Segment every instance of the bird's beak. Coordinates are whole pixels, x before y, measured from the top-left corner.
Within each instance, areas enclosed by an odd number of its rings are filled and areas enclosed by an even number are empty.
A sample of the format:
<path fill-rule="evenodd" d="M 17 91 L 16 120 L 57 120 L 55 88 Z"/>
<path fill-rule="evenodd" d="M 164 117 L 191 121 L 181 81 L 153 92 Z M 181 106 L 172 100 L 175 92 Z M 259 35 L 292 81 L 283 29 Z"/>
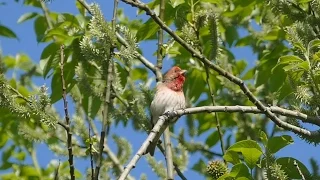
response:
<path fill-rule="evenodd" d="M 181 75 L 185 76 L 187 71 L 188 70 L 181 70 L 180 73 Z"/>

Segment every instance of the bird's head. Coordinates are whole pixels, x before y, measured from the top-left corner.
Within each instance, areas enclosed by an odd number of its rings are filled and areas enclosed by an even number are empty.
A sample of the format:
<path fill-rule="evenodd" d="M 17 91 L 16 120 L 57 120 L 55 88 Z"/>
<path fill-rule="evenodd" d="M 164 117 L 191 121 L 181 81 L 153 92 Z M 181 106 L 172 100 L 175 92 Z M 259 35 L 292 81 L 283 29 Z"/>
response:
<path fill-rule="evenodd" d="M 180 67 L 176 66 L 173 66 L 164 76 L 164 83 L 171 89 L 175 91 L 182 91 L 183 85 L 185 81 L 186 77 L 185 78 L 186 70 L 182 70 Z"/>

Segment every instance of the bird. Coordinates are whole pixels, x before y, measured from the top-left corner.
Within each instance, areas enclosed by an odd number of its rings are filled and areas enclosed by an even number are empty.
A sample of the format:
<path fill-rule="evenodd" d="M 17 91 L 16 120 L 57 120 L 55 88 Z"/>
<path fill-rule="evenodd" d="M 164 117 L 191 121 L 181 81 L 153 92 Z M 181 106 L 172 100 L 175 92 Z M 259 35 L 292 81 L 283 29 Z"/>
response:
<path fill-rule="evenodd" d="M 164 76 L 163 81 L 157 84 L 156 88 L 156 92 L 153 100 L 150 107 L 151 115 L 151 123 L 152 129 L 159 119 L 160 116 L 167 112 L 168 112 L 185 108 L 185 98 L 183 90 L 183 86 L 186 79 L 186 70 L 182 70 L 179 66 L 173 66 Z M 160 129 L 153 140 L 148 147 L 145 154 L 149 153 L 152 157 L 154 155 L 155 149 L 160 138 L 163 133 L 170 123 L 176 122 L 177 118 L 173 118 L 164 124 Z"/>

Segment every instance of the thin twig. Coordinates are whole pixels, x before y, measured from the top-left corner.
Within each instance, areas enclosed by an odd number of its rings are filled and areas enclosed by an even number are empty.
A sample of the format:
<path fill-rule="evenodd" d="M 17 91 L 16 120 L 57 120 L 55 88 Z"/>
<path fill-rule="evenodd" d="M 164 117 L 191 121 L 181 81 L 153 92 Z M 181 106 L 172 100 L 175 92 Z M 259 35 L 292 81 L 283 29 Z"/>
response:
<path fill-rule="evenodd" d="M 167 179 L 169 180 L 173 180 L 174 178 L 173 158 L 172 150 L 172 146 L 170 134 L 170 127 L 166 128 L 163 134 L 164 139 L 165 153 L 165 158 L 167 166 Z M 156 81 L 158 82 L 162 82 L 162 76 L 161 72 L 162 66 L 162 62 L 164 57 L 163 50 L 163 45 L 164 37 L 163 30 L 160 28 L 158 32 L 158 44 L 157 57 L 156 76 Z M 164 20 L 165 10 L 165 2 L 164 0 L 160 0 L 160 7 L 159 18 L 162 20 Z"/>
<path fill-rule="evenodd" d="M 77 0 L 88 12 L 91 16 L 92 15 L 94 14 L 92 13 L 89 5 L 83 0 Z"/>
<path fill-rule="evenodd" d="M 46 6 L 45 2 L 44 1 L 40 1 L 41 7 L 43 11 L 45 18 L 47 22 L 47 24 L 50 30 L 51 29 L 53 28 L 53 27 L 49 13 L 49 11 L 47 7 Z"/>
<path fill-rule="evenodd" d="M 124 168 L 121 164 L 118 158 L 117 157 L 106 143 L 104 146 L 104 151 L 102 152 L 106 153 L 113 163 L 117 169 L 121 172 L 125 171 L 124 170 Z M 89 123 L 92 128 L 94 134 L 98 134 L 98 131 L 95 124 L 91 121 L 89 121 Z M 134 178 L 129 175 L 128 175 L 127 179 L 129 180 L 133 180 Z M 97 138 L 99 139 L 98 135 Z"/>
<path fill-rule="evenodd" d="M 222 153 L 224 156 L 225 152 L 225 148 L 223 138 L 223 134 L 221 129 L 220 122 L 218 117 L 218 113 L 217 112 L 213 113 L 215 114 L 215 119 L 218 133 L 219 133 L 220 144 Z M 211 98 L 212 104 L 214 107 L 215 105 L 215 100 L 213 91 L 210 85 L 210 73 L 208 68 L 206 67 L 205 66 L 206 74 L 206 79 L 208 86 Z M 225 164 L 227 163 L 224 159 Z"/>
<path fill-rule="evenodd" d="M 40 179 L 42 179 L 42 176 L 41 167 L 40 167 L 37 159 L 36 150 L 35 148 L 27 148 L 28 151 L 31 156 L 32 160 L 33 163 L 35 168 L 39 175 Z"/>
<path fill-rule="evenodd" d="M 104 148 L 105 143 L 106 145 L 105 138 L 106 136 L 109 132 L 110 126 L 109 117 L 108 117 L 110 101 L 112 81 L 113 81 L 113 65 L 114 67 L 113 57 L 114 53 L 115 45 L 111 45 L 110 50 L 111 54 L 108 60 L 108 66 L 106 78 L 106 84 L 104 94 L 105 94 L 104 105 L 102 127 L 100 138 L 99 155 L 98 162 L 96 166 L 95 173 L 95 179 L 98 180 L 99 174 L 100 169 L 102 165 L 103 156 L 102 155 Z M 113 11 L 112 26 L 114 32 L 115 30 L 115 24 L 118 4 L 118 0 L 114 0 L 114 7 Z"/>
<path fill-rule="evenodd" d="M 293 132 L 296 134 L 301 135 L 307 137 L 311 137 L 315 135 L 309 131 L 285 122 L 280 119 L 265 106 L 264 106 L 262 102 L 256 98 L 242 80 L 213 63 L 202 54 L 197 51 L 191 46 L 181 38 L 162 21 L 147 5 L 137 0 L 134 1 L 130 0 L 121 0 L 124 2 L 138 8 L 143 10 L 164 30 L 173 37 L 176 42 L 177 42 L 187 50 L 191 53 L 192 57 L 197 58 L 207 66 L 215 71 L 232 82 L 238 85 L 243 92 L 254 105 L 263 112 L 270 119 L 276 124 L 280 127 Z"/>
<path fill-rule="evenodd" d="M 116 26 L 117 13 L 118 5 L 118 0 L 114 0 L 114 4 L 113 13 L 112 22 L 111 20 L 113 30 L 117 29 L 115 28 Z"/>
<path fill-rule="evenodd" d="M 102 165 L 103 157 L 102 158 L 102 153 L 104 149 L 105 139 L 107 129 L 109 122 L 108 124 L 108 119 L 110 99 L 112 78 L 112 68 L 113 64 L 112 62 L 112 58 L 110 58 L 107 72 L 106 85 L 104 92 L 105 95 L 104 100 L 103 121 L 102 119 L 102 129 L 100 135 L 99 155 L 99 156 L 95 171 L 95 179 L 98 180 L 99 175 L 99 171 Z"/>
<path fill-rule="evenodd" d="M 75 180 L 74 168 L 73 159 L 72 139 L 72 133 L 70 127 L 70 120 L 68 110 L 68 104 L 66 94 L 66 86 L 64 76 L 64 45 L 61 45 L 60 50 L 60 69 L 61 73 L 62 89 L 62 95 L 64 106 L 65 118 L 66 124 L 67 142 L 68 151 L 69 157 L 68 162 L 69 160 L 70 170 L 70 176 L 71 180 Z"/>
<path fill-rule="evenodd" d="M 91 174 L 91 179 L 94 180 L 94 170 L 93 161 L 92 146 L 91 131 L 91 123 L 88 123 L 89 127 L 88 133 L 89 135 L 89 144 L 90 142 L 89 147 L 90 158 Z M 87 119 L 88 122 L 92 120 L 91 119 Z"/>
<path fill-rule="evenodd" d="M 174 168 L 178 175 L 182 180 L 187 180 L 187 179 L 183 174 L 176 163 L 173 162 L 173 164 Z M 165 152 L 164 146 L 163 148 L 161 145 L 162 144 L 157 144 L 157 146 L 161 152 L 165 157 L 166 159 Z"/>
<path fill-rule="evenodd" d="M 302 180 L 305 180 L 305 178 L 297 163 L 295 159 L 294 161 L 294 165 L 298 171 L 300 175 Z"/>
<path fill-rule="evenodd" d="M 54 180 L 59 180 L 59 172 L 60 164 L 60 160 L 59 158 L 59 162 L 57 167 L 55 171 L 54 178 Z"/>

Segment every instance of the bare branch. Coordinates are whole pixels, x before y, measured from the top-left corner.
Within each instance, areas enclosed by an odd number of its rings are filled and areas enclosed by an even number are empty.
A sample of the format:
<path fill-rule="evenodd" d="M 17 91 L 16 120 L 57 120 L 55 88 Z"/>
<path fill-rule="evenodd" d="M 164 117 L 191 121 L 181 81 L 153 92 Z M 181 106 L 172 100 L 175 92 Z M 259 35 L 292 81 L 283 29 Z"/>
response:
<path fill-rule="evenodd" d="M 226 71 L 217 65 L 213 63 L 202 54 L 197 51 L 181 38 L 162 21 L 147 5 L 143 3 L 138 0 L 133 1 L 131 0 L 121 0 L 124 2 L 138 8 L 143 10 L 164 30 L 169 34 L 181 45 L 188 51 L 191 53 L 192 57 L 197 58 L 207 66 L 217 72 L 218 74 L 223 76 L 232 82 L 238 85 L 243 92 L 254 105 L 276 124 L 280 127 L 293 132 L 296 134 L 301 135 L 308 137 L 315 136 L 311 132 L 305 129 L 301 128 L 295 126 L 282 121 L 273 113 L 257 99 L 241 79 Z"/>
<path fill-rule="evenodd" d="M 146 140 L 145 140 L 140 148 L 133 158 L 131 160 L 124 170 L 124 171 L 119 178 L 119 180 L 125 180 L 131 169 L 135 168 L 135 166 L 138 161 L 141 157 L 146 151 L 148 147 L 153 140 L 159 132 L 161 127 L 162 127 L 166 124 L 164 123 L 169 123 L 166 121 L 168 118 L 168 116 L 164 115 L 162 116 L 160 116 L 158 121 L 157 122 L 154 126 Z"/>
<path fill-rule="evenodd" d="M 182 180 L 187 180 L 187 179 L 183 174 L 176 163 L 174 161 L 173 164 L 174 168 L 178 175 Z M 165 150 L 164 147 L 161 146 L 161 144 L 157 144 L 157 146 L 161 152 L 165 157 L 166 158 L 165 154 Z"/>
<path fill-rule="evenodd" d="M 221 149 L 223 156 L 225 153 L 225 149 L 224 144 L 222 131 L 220 125 L 220 123 L 217 112 L 214 113 L 216 124 L 217 130 L 219 134 L 219 137 Z M 213 107 L 214 105 L 215 107 L 215 100 L 212 88 L 211 87 L 209 81 L 210 77 L 210 73 L 208 68 L 206 67 L 205 66 L 206 72 L 206 82 L 207 82 L 210 94 Z M 227 163 L 224 159 L 225 164 L 227 164 Z"/>
<path fill-rule="evenodd" d="M 173 180 L 174 178 L 173 158 L 172 150 L 172 146 L 170 134 L 170 127 L 166 128 L 163 134 L 165 150 L 165 157 L 167 168 L 167 179 L 169 180 Z M 157 82 L 161 82 L 162 80 L 162 76 L 161 72 L 162 66 L 162 62 L 164 57 L 163 48 L 164 34 L 162 29 L 160 28 L 158 32 L 158 42 L 157 57 L 156 76 L 156 80 Z M 160 0 L 160 7 L 159 18 L 162 20 L 164 20 L 165 12 L 165 2 L 164 0 Z"/>
<path fill-rule="evenodd" d="M 75 180 L 74 168 L 73 159 L 72 139 L 72 133 L 70 127 L 70 120 L 68 110 L 68 104 L 66 96 L 66 86 L 64 76 L 64 45 L 61 45 L 60 50 L 60 66 L 62 86 L 62 95 L 64 106 L 65 118 L 66 124 L 66 128 L 65 128 L 67 135 L 67 145 L 69 157 L 68 162 L 69 160 L 70 172 L 70 176 L 71 180 Z"/>
<path fill-rule="evenodd" d="M 89 147 L 90 159 L 91 175 L 91 180 L 94 180 L 94 168 L 93 161 L 92 146 L 91 131 L 91 123 L 88 123 L 89 128 L 88 132 L 89 138 Z M 92 120 L 91 119 L 87 119 L 88 122 Z"/>
<path fill-rule="evenodd" d="M 143 143 L 138 151 L 128 164 L 124 171 L 121 175 L 119 179 L 120 180 L 124 180 L 129 173 L 135 166 L 138 161 L 139 160 L 155 137 L 157 133 L 159 133 L 160 128 L 164 126 L 165 123 L 169 123 L 166 120 L 170 118 L 179 117 L 183 115 L 190 114 L 194 114 L 208 112 L 206 113 L 217 112 L 226 112 L 232 113 L 230 112 L 252 113 L 257 113 L 264 114 L 264 112 L 260 110 L 256 107 L 250 106 L 201 106 L 203 107 L 198 107 L 190 108 L 168 112 L 163 115 L 159 117 L 159 119 L 152 130 L 147 138 Z M 319 137 L 320 135 L 320 131 L 309 131 L 305 129 L 299 127 L 293 126 L 298 129 L 299 129 L 300 132 L 308 132 L 309 135 L 310 133 L 310 137 Z M 296 112 L 290 111 L 292 112 L 285 114 L 288 116 L 296 117 L 298 115 Z M 277 107 L 274 110 L 275 113 L 283 114 L 281 108 Z M 289 128 L 294 125 L 292 125 L 286 122 L 281 122 L 288 128 Z M 267 110 L 272 111 L 272 107 Z M 289 112 L 289 110 L 285 111 Z"/>

